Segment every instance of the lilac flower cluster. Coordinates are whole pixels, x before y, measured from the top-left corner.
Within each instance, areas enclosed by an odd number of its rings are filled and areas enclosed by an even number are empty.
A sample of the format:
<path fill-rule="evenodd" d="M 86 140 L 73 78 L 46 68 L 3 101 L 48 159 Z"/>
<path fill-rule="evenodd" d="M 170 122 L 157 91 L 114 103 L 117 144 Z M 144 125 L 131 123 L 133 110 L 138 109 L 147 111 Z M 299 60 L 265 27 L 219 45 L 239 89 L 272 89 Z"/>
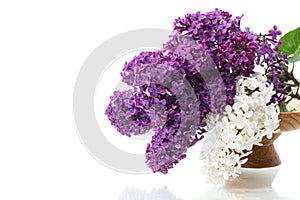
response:
<path fill-rule="evenodd" d="M 274 91 L 276 91 L 271 100 L 271 103 L 276 103 L 280 104 L 285 101 L 286 97 L 286 87 L 288 86 L 281 85 L 280 77 L 283 77 L 285 64 L 288 64 L 287 55 L 281 53 L 281 56 L 277 56 L 278 48 L 282 43 L 281 39 L 278 40 L 278 36 L 282 34 L 280 30 L 278 30 L 277 26 L 274 26 L 273 29 L 269 30 L 269 33 L 265 35 L 258 35 L 258 39 L 260 47 L 257 52 L 257 57 L 256 64 L 257 64 L 263 67 L 268 78 L 268 82 L 274 84 Z"/>
<path fill-rule="evenodd" d="M 107 108 L 106 114 L 111 122 L 121 134 L 128 136 L 147 133 L 151 129 L 156 131 L 146 149 L 146 163 L 153 171 L 165 173 L 182 159 L 185 158 L 187 149 L 203 138 L 203 134 L 206 130 L 206 125 L 203 121 L 208 113 L 222 113 L 226 105 L 233 105 L 236 92 L 236 83 L 239 76 L 250 77 L 254 72 L 255 65 L 262 65 L 266 70 L 266 74 L 269 78 L 268 82 L 273 83 L 277 93 L 271 101 L 280 103 L 285 97 L 285 89 L 280 86 L 279 74 L 287 59 L 279 59 L 276 54 L 279 43 L 276 37 L 282 33 L 275 27 L 266 35 L 252 33 L 249 29 L 241 32 L 240 25 L 241 17 L 233 18 L 228 12 L 217 10 L 206 13 L 187 14 L 184 18 L 176 19 L 174 25 L 174 33 L 160 51 L 150 52 L 143 52 L 133 58 L 130 62 L 126 62 L 121 74 L 123 82 L 134 88 L 127 91 L 116 91 L 113 95 Z"/>
<path fill-rule="evenodd" d="M 254 73 L 255 65 L 260 65 L 267 69 L 265 74 L 269 77 L 268 82 L 274 84 L 274 89 L 277 93 L 273 97 L 271 102 L 277 102 L 280 104 L 285 98 L 285 88 L 280 87 L 279 77 L 283 67 L 287 62 L 286 58 L 277 58 L 277 52 L 280 42 L 277 38 L 281 33 L 276 26 L 266 34 L 256 34 L 250 31 L 248 28 L 243 32 L 240 28 L 240 21 L 243 16 L 234 18 L 227 12 L 218 9 L 207 13 L 186 14 L 185 18 L 179 18 L 175 20 L 174 27 L 175 32 L 180 34 L 187 35 L 194 39 L 200 45 L 207 50 L 219 69 L 226 86 L 227 102 L 231 106 L 234 102 L 236 79 L 241 75 L 247 77 Z"/>
<path fill-rule="evenodd" d="M 196 41 L 198 41 L 204 48 L 212 50 L 216 50 L 217 46 L 227 40 L 229 36 L 233 33 L 240 31 L 240 21 L 241 17 L 232 18 L 232 15 L 225 11 L 215 9 L 214 11 L 206 13 L 202 13 L 198 12 L 194 14 L 188 14 L 183 18 L 179 18 L 175 20 L 174 25 L 174 29 L 176 32 L 188 35 Z"/>
<path fill-rule="evenodd" d="M 209 89 L 202 77 L 199 71 L 189 62 L 182 56 L 175 54 L 171 49 L 167 54 L 160 51 L 152 52 L 143 52 L 127 63 L 126 62 L 122 73 L 122 81 L 133 87 L 133 91 L 117 92 L 111 97 L 111 101 L 106 111 L 108 117 L 117 130 L 124 135 L 130 136 L 133 134 L 142 134 L 149 130 L 149 126 L 156 131 L 146 149 L 146 164 L 155 172 L 159 171 L 165 173 L 182 159 L 185 158 L 187 149 L 204 137 L 195 133 L 200 129 L 203 133 L 205 124 L 201 122 L 210 110 L 211 105 Z M 214 63 L 206 58 L 207 54 L 201 52 L 200 45 L 187 47 L 183 43 L 182 48 L 197 50 L 199 59 L 197 66 L 203 69 L 215 68 Z M 160 105 L 164 108 L 151 113 L 154 105 Z M 159 123 L 159 119 L 165 119 L 165 124 Z M 185 51 L 185 56 L 191 55 Z M 213 106 L 219 108 L 216 102 Z M 220 86 L 215 84 L 215 88 Z M 223 103 L 219 98 L 214 98 L 219 100 Z"/>
<path fill-rule="evenodd" d="M 241 75 L 248 76 L 253 73 L 256 46 L 258 46 L 253 36 L 240 30 L 240 23 L 241 17 L 232 18 L 232 16 L 227 12 L 215 9 L 214 11 L 206 13 L 187 14 L 184 19 L 178 18 L 174 24 L 174 30 L 180 34 L 188 35 L 196 41 L 200 45 L 207 50 L 219 69 L 226 87 L 227 103 L 232 105 L 234 102 L 236 78 Z"/>

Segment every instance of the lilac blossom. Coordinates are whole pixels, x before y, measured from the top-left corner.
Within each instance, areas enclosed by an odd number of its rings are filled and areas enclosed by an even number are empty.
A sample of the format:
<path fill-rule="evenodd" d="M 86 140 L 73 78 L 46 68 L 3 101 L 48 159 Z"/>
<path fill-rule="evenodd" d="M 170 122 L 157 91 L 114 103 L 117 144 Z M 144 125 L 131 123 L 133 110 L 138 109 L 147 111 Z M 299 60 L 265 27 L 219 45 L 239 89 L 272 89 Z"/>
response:
<path fill-rule="evenodd" d="M 174 33 L 164 45 L 162 49 L 154 52 L 143 52 L 136 56 L 131 61 L 126 62 L 121 73 L 122 81 L 133 88 L 127 91 L 115 91 L 107 108 L 106 113 L 111 123 L 122 134 L 128 136 L 147 133 L 150 129 L 156 131 L 146 149 L 146 164 L 155 172 L 165 173 L 186 156 L 187 149 L 203 138 L 203 134 L 206 130 L 206 124 L 204 120 L 209 113 L 222 113 L 227 105 L 233 106 L 236 93 L 236 83 L 240 76 L 248 77 L 254 74 L 256 64 L 265 68 L 269 83 L 273 83 L 276 93 L 269 103 L 281 103 L 285 97 L 285 88 L 280 85 L 280 73 L 286 62 L 286 57 L 279 59 L 277 53 L 279 42 L 277 38 L 281 33 L 276 26 L 266 34 L 256 34 L 247 29 L 243 32 L 240 27 L 241 16 L 233 18 L 228 12 L 217 9 L 211 12 L 188 14 L 183 18 L 176 19 L 174 23 Z"/>
<path fill-rule="evenodd" d="M 214 11 L 206 13 L 187 14 L 184 18 L 179 18 L 174 21 L 174 32 L 180 34 L 187 35 L 194 39 L 200 45 L 208 51 L 219 69 L 226 86 L 227 101 L 231 106 L 234 102 L 233 99 L 235 95 L 235 88 L 236 80 L 239 75 L 248 76 L 254 73 L 254 69 L 255 65 L 260 65 L 266 69 L 266 74 L 268 77 L 268 82 L 274 84 L 274 89 L 277 93 L 273 97 L 271 101 L 280 104 L 285 100 L 285 89 L 287 89 L 280 84 L 280 76 L 287 61 L 285 57 L 278 58 L 277 53 L 278 47 L 281 43 L 277 36 L 281 35 L 281 31 L 275 26 L 270 30 L 268 34 L 256 34 L 252 32 L 247 27 L 245 31 L 240 30 L 240 23 L 242 16 L 233 18 L 232 15 L 225 11 L 215 9 Z"/>
<path fill-rule="evenodd" d="M 155 172 L 159 171 L 165 173 L 182 159 L 185 158 L 187 149 L 203 137 L 197 135 L 196 131 L 200 129 L 204 132 L 205 123 L 201 123 L 206 114 L 211 111 L 209 91 L 206 84 L 201 75 L 187 60 L 182 57 L 171 52 L 165 53 L 158 51 L 154 52 L 143 52 L 125 65 L 121 73 L 122 77 L 122 81 L 135 88 L 131 95 L 126 90 L 128 97 L 121 100 L 119 96 L 115 95 L 111 97 L 111 101 L 106 113 L 112 123 L 123 135 L 139 134 L 131 130 L 131 123 L 127 121 L 131 119 L 136 127 L 145 126 L 147 129 L 149 124 L 157 124 L 156 120 L 152 120 L 153 117 L 144 114 L 151 113 L 152 106 L 156 104 L 160 104 L 164 106 L 164 111 L 161 115 L 166 116 L 164 124 L 158 128 L 146 150 L 146 164 Z M 206 60 L 203 57 L 202 65 L 208 67 Z M 138 133 L 141 128 L 137 128 Z M 201 56 L 206 55 L 204 52 Z M 127 133 L 123 132 L 128 129 Z M 122 109 L 125 105 L 126 109 Z"/>

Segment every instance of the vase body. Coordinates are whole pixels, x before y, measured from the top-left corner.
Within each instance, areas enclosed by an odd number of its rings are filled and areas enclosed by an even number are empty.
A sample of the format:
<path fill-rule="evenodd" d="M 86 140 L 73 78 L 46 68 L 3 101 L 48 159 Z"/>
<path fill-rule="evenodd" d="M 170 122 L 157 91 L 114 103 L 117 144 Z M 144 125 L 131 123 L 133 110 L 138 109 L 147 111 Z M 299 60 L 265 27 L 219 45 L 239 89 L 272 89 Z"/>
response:
<path fill-rule="evenodd" d="M 252 149 L 253 153 L 251 153 L 248 157 L 248 161 L 241 167 L 246 168 L 266 168 L 278 166 L 282 163 L 279 156 L 276 150 L 274 145 L 274 141 L 282 134 L 280 133 L 275 133 L 271 139 L 266 139 L 268 138 L 264 137 L 261 143 L 264 145 L 260 146 L 254 145 Z"/>
<path fill-rule="evenodd" d="M 275 133 L 271 139 L 267 139 L 265 136 L 262 141 L 263 146 L 259 146 L 255 145 L 252 150 L 254 152 L 248 156 L 248 161 L 241 167 L 248 168 L 264 168 L 273 167 L 277 166 L 281 164 L 281 161 L 277 152 L 274 145 L 274 141 L 280 136 L 282 132 L 285 132 L 300 129 L 300 112 L 284 112 L 279 114 L 280 123 L 279 130 L 280 128 L 280 133 Z"/>
<path fill-rule="evenodd" d="M 285 112 L 279 114 L 280 124 L 279 128 L 281 133 L 274 133 L 272 139 L 263 138 L 262 142 L 263 146 L 254 146 L 252 150 L 253 152 L 248 156 L 248 160 L 242 167 L 240 176 L 234 179 L 229 179 L 225 184 L 225 189 L 232 190 L 238 190 L 257 189 L 272 188 L 272 183 L 278 172 L 280 168 L 281 161 L 279 156 L 275 149 L 274 142 L 280 136 L 282 132 L 285 132 L 300 129 L 300 112 Z"/>

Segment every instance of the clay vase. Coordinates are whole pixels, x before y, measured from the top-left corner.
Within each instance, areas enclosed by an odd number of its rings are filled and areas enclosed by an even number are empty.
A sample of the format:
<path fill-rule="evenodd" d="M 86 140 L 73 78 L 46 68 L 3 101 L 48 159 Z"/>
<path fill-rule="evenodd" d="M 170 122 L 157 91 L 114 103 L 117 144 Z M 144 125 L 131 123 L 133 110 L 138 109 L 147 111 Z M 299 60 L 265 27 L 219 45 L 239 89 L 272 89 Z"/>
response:
<path fill-rule="evenodd" d="M 280 133 L 275 133 L 271 139 L 263 138 L 262 142 L 263 146 L 258 146 L 256 144 L 253 148 L 253 153 L 248 156 L 248 161 L 241 167 L 248 168 L 264 168 L 273 167 L 277 166 L 281 164 L 281 161 L 278 155 L 274 146 L 274 141 L 280 136 L 282 132 L 292 131 L 295 130 L 300 129 L 300 112 L 283 112 L 279 114 L 280 123 L 279 130 L 280 128 Z"/>
<path fill-rule="evenodd" d="M 278 155 L 274 146 L 274 141 L 284 132 L 300 129 L 300 112 L 283 112 L 279 114 L 280 124 L 279 128 L 281 133 L 275 133 L 271 139 L 263 138 L 262 142 L 264 146 L 257 146 L 255 145 L 252 150 L 254 152 L 248 156 L 248 160 L 243 166 L 242 164 L 241 174 L 238 178 L 234 179 L 230 179 L 225 183 L 224 188 L 231 191 L 235 191 L 268 188 L 272 188 L 272 183 L 278 172 L 280 168 L 281 161 Z"/>

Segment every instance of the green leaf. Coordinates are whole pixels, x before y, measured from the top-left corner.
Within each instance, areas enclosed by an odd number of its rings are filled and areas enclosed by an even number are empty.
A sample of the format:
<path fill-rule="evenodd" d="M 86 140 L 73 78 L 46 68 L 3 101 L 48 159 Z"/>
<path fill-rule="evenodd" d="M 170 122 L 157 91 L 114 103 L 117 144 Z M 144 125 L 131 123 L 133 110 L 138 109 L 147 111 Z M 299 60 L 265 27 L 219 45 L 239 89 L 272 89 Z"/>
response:
<path fill-rule="evenodd" d="M 294 56 L 290 57 L 288 57 L 288 61 L 291 63 L 292 63 L 296 62 L 300 60 L 300 47 L 299 47 L 294 54 Z"/>
<path fill-rule="evenodd" d="M 279 50 L 278 53 L 282 52 L 288 55 L 288 59 L 290 63 L 296 62 L 300 60 L 300 27 L 298 27 L 298 28 L 289 32 L 283 36 L 282 40 L 282 44 L 283 45 L 279 46 Z"/>

